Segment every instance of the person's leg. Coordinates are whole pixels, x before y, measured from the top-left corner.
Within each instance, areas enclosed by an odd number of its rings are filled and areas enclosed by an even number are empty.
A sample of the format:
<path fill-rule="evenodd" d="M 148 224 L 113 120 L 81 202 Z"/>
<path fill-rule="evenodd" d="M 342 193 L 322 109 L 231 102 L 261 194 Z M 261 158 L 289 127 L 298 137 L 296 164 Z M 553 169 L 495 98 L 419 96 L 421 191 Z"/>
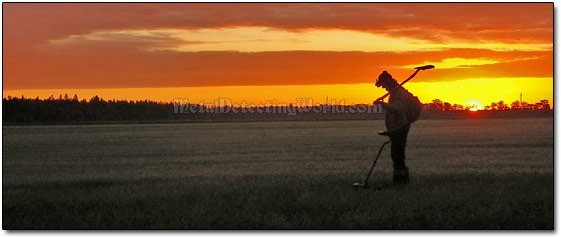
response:
<path fill-rule="evenodd" d="M 409 130 L 409 125 L 406 125 L 403 129 L 395 134 L 391 138 L 392 143 L 391 148 L 391 155 L 393 163 L 394 172 L 393 179 L 394 184 L 405 184 L 409 182 L 409 177 L 408 170 L 405 164 L 405 150 L 408 132 Z"/>

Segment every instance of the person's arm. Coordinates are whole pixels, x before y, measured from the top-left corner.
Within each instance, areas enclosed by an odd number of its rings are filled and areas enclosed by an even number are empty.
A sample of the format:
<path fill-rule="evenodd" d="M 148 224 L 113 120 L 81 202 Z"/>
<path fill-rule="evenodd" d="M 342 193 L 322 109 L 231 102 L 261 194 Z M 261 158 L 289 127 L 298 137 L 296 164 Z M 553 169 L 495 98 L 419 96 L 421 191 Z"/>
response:
<path fill-rule="evenodd" d="M 380 101 L 377 101 L 377 104 L 381 104 L 382 108 L 392 112 L 398 112 L 400 110 L 399 106 L 394 105 Z"/>
<path fill-rule="evenodd" d="M 391 112 L 395 113 L 399 113 L 405 110 L 407 97 L 406 99 L 403 97 L 407 95 L 400 94 L 395 96 L 401 96 L 392 104 L 386 103 L 381 100 L 378 100 L 374 102 L 377 104 L 381 104 L 383 108 Z"/>

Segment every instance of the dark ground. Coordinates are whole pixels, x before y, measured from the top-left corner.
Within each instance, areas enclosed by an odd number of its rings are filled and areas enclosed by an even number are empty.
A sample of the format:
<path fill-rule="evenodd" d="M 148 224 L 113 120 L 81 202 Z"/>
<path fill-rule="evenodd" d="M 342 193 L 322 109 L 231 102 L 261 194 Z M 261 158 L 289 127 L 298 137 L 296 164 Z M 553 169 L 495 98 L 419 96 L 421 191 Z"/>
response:
<path fill-rule="evenodd" d="M 412 126 L 407 153 L 407 163 L 411 171 L 412 183 L 405 188 L 388 188 L 376 191 L 352 188 L 351 183 L 362 181 L 383 138 L 373 134 L 384 126 L 382 121 L 270 122 L 244 123 L 35 126 L 3 126 L 3 229 L 167 229 L 387 229 L 553 229 L 553 119 L 438 120 L 420 120 Z M 386 148 L 371 178 L 372 183 L 383 184 L 391 182 L 391 162 Z"/>

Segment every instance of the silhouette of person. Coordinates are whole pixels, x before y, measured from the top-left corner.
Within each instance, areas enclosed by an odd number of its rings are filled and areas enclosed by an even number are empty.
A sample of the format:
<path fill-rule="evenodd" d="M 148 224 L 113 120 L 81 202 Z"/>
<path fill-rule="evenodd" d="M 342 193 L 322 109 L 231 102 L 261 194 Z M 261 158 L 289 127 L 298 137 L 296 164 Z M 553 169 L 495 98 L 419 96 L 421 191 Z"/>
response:
<path fill-rule="evenodd" d="M 376 104 L 380 104 L 386 111 L 385 124 L 388 131 L 385 133 L 390 137 L 391 143 L 391 156 L 393 163 L 393 183 L 396 185 L 405 184 L 409 183 L 409 174 L 407 166 L 405 164 L 405 151 L 407 138 L 410 126 L 406 116 L 407 106 L 409 98 L 407 93 L 403 87 L 398 84 L 398 83 L 387 71 L 383 71 L 379 76 L 375 85 L 378 87 L 382 87 L 390 93 L 389 103 L 386 103 L 381 100 L 373 102 Z"/>

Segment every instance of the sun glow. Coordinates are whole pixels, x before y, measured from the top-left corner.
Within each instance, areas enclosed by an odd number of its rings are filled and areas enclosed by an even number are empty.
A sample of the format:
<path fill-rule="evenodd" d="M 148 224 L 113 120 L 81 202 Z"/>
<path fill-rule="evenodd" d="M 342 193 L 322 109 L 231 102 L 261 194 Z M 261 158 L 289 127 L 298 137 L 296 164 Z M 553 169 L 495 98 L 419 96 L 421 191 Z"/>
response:
<path fill-rule="evenodd" d="M 474 99 L 471 99 L 467 101 L 466 100 L 465 105 L 467 105 L 470 109 L 470 111 L 476 111 L 482 109 L 483 109 L 483 107 L 482 103 L 478 100 Z"/>
<path fill-rule="evenodd" d="M 363 83 L 359 84 L 299 85 L 243 86 L 195 87 L 141 88 L 75 89 L 14 90 L 3 90 L 3 96 L 21 97 L 23 95 L 28 98 L 38 97 L 44 99 L 52 95 L 56 98 L 67 93 L 71 98 L 76 93 L 80 99 L 88 99 L 96 95 L 107 100 L 111 99 L 128 100 L 141 100 L 145 99 L 164 102 L 169 102 L 176 98 L 186 98 L 195 103 L 202 101 L 206 103 L 211 102 L 218 98 L 228 98 L 234 103 L 240 103 L 244 101 L 248 103 L 264 103 L 270 100 L 274 100 L 278 103 L 295 103 L 298 98 L 311 98 L 316 103 L 325 103 L 326 98 L 330 104 L 334 98 L 338 104 L 342 99 L 345 104 L 369 104 L 376 98 L 386 92 L 382 89 L 378 88 L 372 83 Z M 441 82 L 409 82 L 405 86 L 410 92 L 419 97 L 422 103 L 431 103 L 433 99 L 439 99 L 445 102 L 467 106 L 471 106 L 479 110 L 484 109 L 484 105 L 489 105 L 493 102 L 503 101 L 508 104 L 519 99 L 520 92 L 524 92 L 524 101 L 535 103 L 543 99 L 548 99 L 553 106 L 553 88 L 543 89 L 540 85 L 553 85 L 553 78 L 503 78 L 499 79 L 475 79 Z"/>

